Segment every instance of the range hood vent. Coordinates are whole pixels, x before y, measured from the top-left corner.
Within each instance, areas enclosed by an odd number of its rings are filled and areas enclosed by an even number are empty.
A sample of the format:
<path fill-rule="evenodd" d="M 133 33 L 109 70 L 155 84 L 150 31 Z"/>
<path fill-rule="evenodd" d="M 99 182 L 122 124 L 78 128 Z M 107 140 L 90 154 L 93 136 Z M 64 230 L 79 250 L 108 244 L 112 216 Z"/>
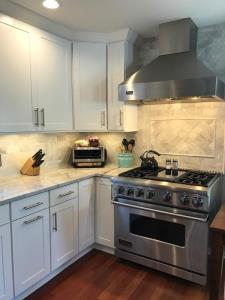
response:
<path fill-rule="evenodd" d="M 122 101 L 129 101 L 133 102 L 143 100 L 145 103 L 153 101 L 166 99 L 184 101 L 211 101 L 224 100 L 225 96 L 225 84 L 201 62 L 196 58 L 197 27 L 190 18 L 183 19 L 159 25 L 159 56 L 154 60 L 139 70 L 125 81 L 119 85 L 119 99 Z"/>

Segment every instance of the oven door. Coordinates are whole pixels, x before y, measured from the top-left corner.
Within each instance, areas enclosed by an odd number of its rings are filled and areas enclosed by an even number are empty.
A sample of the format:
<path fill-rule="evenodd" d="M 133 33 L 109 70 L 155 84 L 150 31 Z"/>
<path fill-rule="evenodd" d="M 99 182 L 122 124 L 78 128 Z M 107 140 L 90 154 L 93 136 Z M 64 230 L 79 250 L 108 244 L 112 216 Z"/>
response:
<path fill-rule="evenodd" d="M 148 258 L 194 272 L 201 274 L 207 274 L 208 235 L 208 215 L 189 211 L 159 206 L 130 200 L 121 198 L 117 198 L 113 202 L 115 206 L 115 240 L 116 248 Z"/>

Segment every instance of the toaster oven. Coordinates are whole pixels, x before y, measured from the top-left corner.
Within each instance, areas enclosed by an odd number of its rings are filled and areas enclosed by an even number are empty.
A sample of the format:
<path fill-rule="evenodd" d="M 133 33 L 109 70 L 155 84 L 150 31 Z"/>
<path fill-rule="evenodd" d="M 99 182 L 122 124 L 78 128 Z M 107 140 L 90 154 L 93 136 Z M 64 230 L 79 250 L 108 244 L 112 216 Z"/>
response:
<path fill-rule="evenodd" d="M 101 146 L 97 147 L 74 147 L 72 150 L 72 165 L 75 167 L 102 167 L 105 165 L 107 158 L 107 152 L 105 148 Z"/>

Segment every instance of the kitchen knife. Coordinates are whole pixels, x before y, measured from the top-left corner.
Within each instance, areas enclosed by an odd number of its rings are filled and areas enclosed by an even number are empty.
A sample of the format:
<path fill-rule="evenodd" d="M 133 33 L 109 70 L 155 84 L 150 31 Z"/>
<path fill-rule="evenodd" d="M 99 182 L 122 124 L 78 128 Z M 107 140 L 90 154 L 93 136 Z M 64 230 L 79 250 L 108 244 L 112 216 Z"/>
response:
<path fill-rule="evenodd" d="M 41 149 L 35 153 L 32 157 L 35 161 L 39 155 L 42 154 L 42 149 Z"/>
<path fill-rule="evenodd" d="M 42 160 L 36 163 L 38 164 L 34 167 L 40 167 L 41 165 L 44 161 L 45 160 Z"/>
<path fill-rule="evenodd" d="M 40 162 L 45 155 L 45 153 L 40 154 L 37 158 L 37 160 L 36 158 L 33 164 L 32 167 L 37 167 Z"/>
<path fill-rule="evenodd" d="M 35 162 L 34 162 L 32 166 L 33 168 L 38 167 L 45 161 L 43 160 L 39 160 Z"/>

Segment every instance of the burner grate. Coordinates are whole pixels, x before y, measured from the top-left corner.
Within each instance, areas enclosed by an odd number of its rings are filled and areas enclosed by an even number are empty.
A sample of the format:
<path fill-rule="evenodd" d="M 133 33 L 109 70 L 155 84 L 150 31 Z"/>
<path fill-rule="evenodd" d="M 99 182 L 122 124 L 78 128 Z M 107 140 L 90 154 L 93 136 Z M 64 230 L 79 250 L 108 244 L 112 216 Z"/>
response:
<path fill-rule="evenodd" d="M 176 179 L 176 182 L 179 183 L 187 184 L 192 185 L 197 185 L 201 186 L 208 187 L 213 179 L 215 178 L 216 174 L 216 173 L 201 172 L 195 171 L 187 171 L 185 174 Z"/>
<path fill-rule="evenodd" d="M 146 168 L 137 167 L 139 168 L 132 169 L 130 170 L 119 174 L 119 176 L 127 177 L 136 178 L 150 179 L 150 178 L 158 176 L 158 173 L 164 170 L 164 168 L 162 167 L 160 167 L 156 170 L 150 170 Z"/>

